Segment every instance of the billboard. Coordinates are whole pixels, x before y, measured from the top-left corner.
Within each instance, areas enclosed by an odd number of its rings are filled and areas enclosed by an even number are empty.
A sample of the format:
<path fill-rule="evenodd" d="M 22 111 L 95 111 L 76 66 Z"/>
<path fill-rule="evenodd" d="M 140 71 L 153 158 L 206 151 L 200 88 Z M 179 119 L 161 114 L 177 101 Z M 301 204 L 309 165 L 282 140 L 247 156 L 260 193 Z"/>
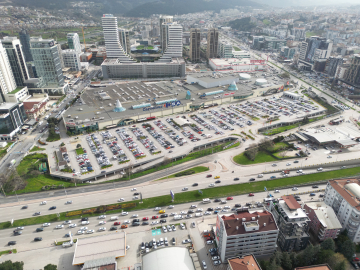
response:
<path fill-rule="evenodd" d="M 173 201 L 174 199 L 174 193 L 171 189 L 170 192 L 170 194 L 172 198 Z"/>

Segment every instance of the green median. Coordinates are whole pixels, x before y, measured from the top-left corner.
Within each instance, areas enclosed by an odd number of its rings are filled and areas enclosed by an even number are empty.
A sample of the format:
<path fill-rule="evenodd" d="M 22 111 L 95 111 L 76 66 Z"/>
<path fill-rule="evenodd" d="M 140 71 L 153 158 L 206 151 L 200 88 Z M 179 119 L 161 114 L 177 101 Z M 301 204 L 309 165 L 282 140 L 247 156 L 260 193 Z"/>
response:
<path fill-rule="evenodd" d="M 124 208 L 125 211 L 131 211 L 166 206 L 172 204 L 181 204 L 190 202 L 199 201 L 205 198 L 215 198 L 239 195 L 258 192 L 263 192 L 265 185 L 269 191 L 282 188 L 294 186 L 294 185 L 309 184 L 316 182 L 345 177 L 356 176 L 360 174 L 360 167 L 354 167 L 356 168 L 351 168 L 333 171 L 303 175 L 292 177 L 280 178 L 267 181 L 266 180 L 236 184 L 218 187 L 202 189 L 202 194 L 197 190 L 185 192 L 175 193 L 175 200 L 173 203 L 170 195 L 166 195 L 148 198 L 143 199 L 143 203 L 139 204 L 139 200 L 133 201 L 130 203 L 136 203 L 136 206 L 131 208 Z M 68 217 L 66 216 L 66 212 L 62 213 L 28 218 L 14 221 L 12 226 L 10 222 L 4 222 L 0 223 L 0 229 L 12 228 L 13 227 L 33 225 L 42 223 L 78 219 L 81 217 L 90 217 L 97 216 L 104 213 L 81 214 Z M 118 209 L 105 212 L 107 215 L 120 213 L 122 211 Z M 146 197 L 147 193 L 143 193 L 143 197 Z M 235 173 L 233 177 L 237 177 Z"/>
<path fill-rule="evenodd" d="M 204 166 L 196 166 L 198 167 L 193 167 L 193 168 L 182 171 L 175 174 L 170 175 L 166 177 L 164 177 L 160 179 L 156 180 L 157 181 L 166 179 L 179 177 L 192 175 L 195 174 L 207 171 L 209 171 L 209 168 Z"/>

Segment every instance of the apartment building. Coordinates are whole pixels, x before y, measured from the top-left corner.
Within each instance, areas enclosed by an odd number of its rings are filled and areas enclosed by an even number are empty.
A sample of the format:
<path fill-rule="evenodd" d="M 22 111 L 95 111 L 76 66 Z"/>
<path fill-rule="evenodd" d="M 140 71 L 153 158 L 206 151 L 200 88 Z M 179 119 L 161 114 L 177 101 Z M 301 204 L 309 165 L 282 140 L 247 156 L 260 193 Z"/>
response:
<path fill-rule="evenodd" d="M 200 61 L 200 46 L 201 36 L 200 29 L 191 29 L 190 32 L 190 58 L 192 62 L 196 62 Z"/>
<path fill-rule="evenodd" d="M 265 210 L 259 210 L 257 211 L 248 211 L 237 214 L 223 215 L 218 214 L 216 224 L 215 240 L 217 244 L 219 254 L 222 262 L 226 261 L 227 259 L 245 255 L 250 253 L 257 257 L 268 256 L 274 253 L 277 247 L 276 243 L 279 231 L 278 227 L 272 214 Z"/>
<path fill-rule="evenodd" d="M 308 229 L 310 220 L 305 212 L 300 205 L 292 195 L 288 195 L 286 196 L 282 196 L 280 200 L 276 203 L 270 205 L 272 213 L 279 227 L 279 233 L 278 244 L 281 249 L 288 252 L 294 251 L 298 251 L 304 249 L 307 245 L 310 239 L 310 237 L 308 233 Z"/>
<path fill-rule="evenodd" d="M 352 241 L 356 243 L 360 243 L 360 185 L 360 181 L 356 179 L 341 179 L 337 180 L 329 180 L 325 192 L 324 198 L 324 202 L 328 205 L 332 207 L 340 222 L 342 229 L 347 229 L 348 236 Z"/>
<path fill-rule="evenodd" d="M 261 268 L 254 255 L 250 254 L 250 255 L 243 256 L 234 258 L 228 259 L 228 266 L 227 270 L 261 270 Z"/>
<path fill-rule="evenodd" d="M 310 229 L 317 237 L 319 241 L 323 241 L 329 238 L 336 239 L 342 227 L 333 209 L 329 206 L 325 204 L 322 200 L 321 202 L 310 202 L 305 204 L 304 208 L 310 220 L 309 225 Z"/>
<path fill-rule="evenodd" d="M 228 42 L 224 40 L 221 40 L 219 43 L 219 45 L 218 54 L 220 58 L 232 58 L 233 56 L 233 49 L 232 45 Z"/>
<path fill-rule="evenodd" d="M 63 50 L 61 56 L 62 54 L 62 58 L 64 65 L 64 66 L 69 68 L 73 71 L 78 71 L 81 69 L 80 56 L 78 52 L 77 52 L 73 49 L 66 49 L 68 50 Z"/>
<path fill-rule="evenodd" d="M 207 46 L 206 55 L 207 59 L 214 58 L 216 58 L 218 55 L 218 47 L 219 37 L 219 33 L 217 29 L 213 28 L 214 29 L 209 29 L 207 35 Z"/>
<path fill-rule="evenodd" d="M 360 87 L 360 54 L 356 54 L 352 59 L 349 67 L 345 73 L 344 76 L 344 80 L 348 83 L 355 87 Z"/>

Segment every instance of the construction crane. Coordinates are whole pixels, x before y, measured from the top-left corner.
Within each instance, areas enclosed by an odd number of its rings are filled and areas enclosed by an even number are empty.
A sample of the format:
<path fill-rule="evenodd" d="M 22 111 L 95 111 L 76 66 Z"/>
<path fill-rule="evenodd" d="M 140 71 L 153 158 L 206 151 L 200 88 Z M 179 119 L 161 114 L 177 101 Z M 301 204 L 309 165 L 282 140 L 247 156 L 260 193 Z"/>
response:
<path fill-rule="evenodd" d="M 84 50 L 86 53 L 86 42 L 84 34 L 84 30 L 82 26 L 83 41 L 84 43 Z"/>

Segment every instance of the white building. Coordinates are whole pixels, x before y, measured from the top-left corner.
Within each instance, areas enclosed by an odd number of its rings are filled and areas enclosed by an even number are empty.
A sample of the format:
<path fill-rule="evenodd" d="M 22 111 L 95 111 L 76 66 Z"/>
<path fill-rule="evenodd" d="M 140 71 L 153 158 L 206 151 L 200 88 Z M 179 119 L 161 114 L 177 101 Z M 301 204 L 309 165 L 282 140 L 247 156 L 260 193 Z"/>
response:
<path fill-rule="evenodd" d="M 331 206 L 336 214 L 342 226 L 342 229 L 347 229 L 348 233 L 348 237 L 355 243 L 360 243 L 360 181 L 356 179 L 341 179 L 337 180 L 329 180 L 325 192 L 324 201 L 327 205 Z"/>
<path fill-rule="evenodd" d="M 237 58 L 239 59 L 248 58 L 249 60 L 250 56 L 250 52 L 248 51 L 239 51 L 233 50 L 232 53 L 232 58 Z"/>
<path fill-rule="evenodd" d="M 70 69 L 74 71 L 79 71 L 81 68 L 80 55 L 75 50 L 71 49 L 66 49 L 68 50 L 62 50 L 62 57 L 65 68 L 66 67 L 72 68 Z"/>
<path fill-rule="evenodd" d="M 0 100 L 5 103 L 5 95 L 16 89 L 17 86 L 15 80 L 10 64 L 6 50 L 2 45 L 1 40 L 0 43 L 0 92 L 1 97 Z"/>
<path fill-rule="evenodd" d="M 68 43 L 69 49 L 73 49 L 74 50 L 80 55 L 82 53 L 80 41 L 79 36 L 77 33 L 68 33 L 67 36 Z"/>
<path fill-rule="evenodd" d="M 229 42 L 222 40 L 219 42 L 218 53 L 219 57 L 222 58 L 232 58 L 233 56 L 233 49 L 232 45 Z"/>
<path fill-rule="evenodd" d="M 134 61 L 127 56 L 126 56 L 120 42 L 118 28 L 117 17 L 115 17 L 111 14 L 104 14 L 102 18 L 102 24 L 105 43 L 107 58 L 112 59 L 110 58 L 115 58 L 115 59 L 119 58 L 121 62 L 130 62 Z"/>
<path fill-rule="evenodd" d="M 250 254 L 252 254 L 257 257 L 272 255 L 277 247 L 276 243 L 277 241 L 279 230 L 274 218 L 272 214 L 265 210 L 259 210 L 255 211 L 248 211 L 237 214 L 225 215 L 217 215 L 215 238 L 221 260 L 223 262 L 230 258 Z"/>
<path fill-rule="evenodd" d="M 175 22 L 171 23 L 163 23 L 163 26 L 166 31 L 165 30 L 166 36 L 165 41 L 166 43 L 164 53 L 160 60 L 161 61 L 163 60 L 170 61 L 171 58 L 176 57 L 182 57 L 182 39 L 183 27 Z"/>
<path fill-rule="evenodd" d="M 198 84 L 203 87 L 206 88 L 210 88 L 228 85 L 233 83 L 234 81 L 235 83 L 239 82 L 239 76 L 236 74 L 224 73 L 220 73 L 206 72 L 208 73 L 196 74 L 191 74 L 187 75 L 187 79 L 186 80 L 188 84 Z"/>
<path fill-rule="evenodd" d="M 266 69 L 266 60 L 253 60 L 245 58 L 244 59 L 230 58 L 225 59 L 211 58 L 213 59 L 209 59 L 209 63 L 212 70 L 217 71 L 226 71 L 243 72 L 247 72 L 262 71 Z"/>
<path fill-rule="evenodd" d="M 166 48 L 166 37 L 167 35 L 166 31 L 164 24 L 168 23 L 172 23 L 173 21 L 173 16 L 162 15 L 161 14 L 159 18 L 160 36 L 160 45 L 162 48 L 164 52 Z"/>

